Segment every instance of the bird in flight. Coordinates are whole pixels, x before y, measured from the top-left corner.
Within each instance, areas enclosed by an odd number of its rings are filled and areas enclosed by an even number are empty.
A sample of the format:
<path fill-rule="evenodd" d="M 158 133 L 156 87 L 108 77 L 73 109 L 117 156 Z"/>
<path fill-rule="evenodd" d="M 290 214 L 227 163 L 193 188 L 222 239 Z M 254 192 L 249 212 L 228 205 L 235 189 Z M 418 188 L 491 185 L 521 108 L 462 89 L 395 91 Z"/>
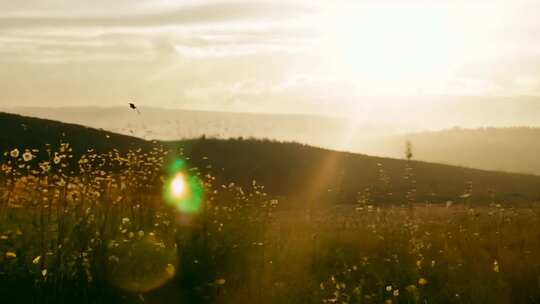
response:
<path fill-rule="evenodd" d="M 138 114 L 140 114 L 139 110 L 135 105 L 134 103 L 129 103 L 130 108 L 136 111 L 137 111 Z"/>

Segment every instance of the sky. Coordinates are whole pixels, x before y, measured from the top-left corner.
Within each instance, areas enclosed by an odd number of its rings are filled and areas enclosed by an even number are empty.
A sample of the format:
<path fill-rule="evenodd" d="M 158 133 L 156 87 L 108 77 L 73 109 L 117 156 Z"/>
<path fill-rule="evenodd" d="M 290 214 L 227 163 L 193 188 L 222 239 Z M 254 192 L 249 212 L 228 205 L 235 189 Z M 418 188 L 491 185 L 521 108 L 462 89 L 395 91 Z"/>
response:
<path fill-rule="evenodd" d="M 225 1 L 189 0 L 185 1 L 97 0 L 36 0 L 14 1 L 0 0 L 0 106 L 123 106 L 127 101 L 159 107 L 228 111 L 351 115 L 380 103 L 408 103 L 422 96 L 540 96 L 540 19 L 535 16 L 540 9 L 540 2 L 533 0 L 471 0 L 301 1 Z"/>

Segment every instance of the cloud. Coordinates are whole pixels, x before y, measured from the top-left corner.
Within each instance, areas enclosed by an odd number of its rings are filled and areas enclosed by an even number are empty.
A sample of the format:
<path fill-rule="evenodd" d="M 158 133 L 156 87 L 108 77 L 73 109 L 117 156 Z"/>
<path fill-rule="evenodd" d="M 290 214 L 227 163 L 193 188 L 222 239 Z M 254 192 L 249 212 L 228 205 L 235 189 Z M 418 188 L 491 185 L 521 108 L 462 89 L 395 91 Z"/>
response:
<path fill-rule="evenodd" d="M 29 0 L 25 1 L 0 1 L 0 86 L 0 103 L 41 104 L 65 105 L 70 104 L 121 104 L 127 97 L 158 106 L 202 107 L 209 109 L 283 111 L 325 111 L 318 108 L 326 104 L 329 110 L 349 111 L 347 105 L 358 103 L 359 95 L 396 94 L 412 91 L 473 94 L 478 93 L 540 93 L 540 86 L 537 81 L 540 61 L 540 45 L 535 37 L 540 33 L 540 24 L 534 16 L 534 7 L 511 6 L 507 9 L 503 7 L 506 2 L 498 0 L 470 3 L 461 0 L 454 8 L 447 0 L 448 10 L 437 8 L 449 28 L 440 35 L 427 35 L 408 48 L 400 38 L 400 23 L 412 19 L 405 16 L 422 16 L 423 0 L 411 0 L 412 6 L 396 0 L 396 6 L 369 0 L 354 2 L 357 10 L 362 9 L 369 18 L 363 23 L 358 20 L 359 13 L 342 5 L 353 1 L 326 2 L 323 6 L 302 0 L 280 1 L 239 1 L 187 0 L 180 6 L 174 0 L 160 0 L 156 7 L 155 2 L 136 0 L 107 1 L 103 0 Z M 429 56 L 408 56 L 422 60 L 405 60 L 409 54 L 423 49 L 434 58 L 439 68 L 423 78 L 408 75 L 407 68 L 431 60 Z M 456 70 L 429 49 L 439 41 L 454 41 L 447 46 L 457 48 L 461 52 L 449 52 L 448 58 L 460 64 Z M 343 21 L 348 27 L 344 29 L 336 25 L 343 16 L 352 17 Z M 386 15 L 389 9 L 402 19 L 392 20 Z M 380 5 L 382 9 L 370 10 L 365 4 Z M 428 26 L 434 17 L 430 14 L 426 21 L 417 21 Z M 329 18 L 319 18 L 321 13 L 333 12 Z M 377 42 L 386 39 L 391 47 Z M 338 38 L 333 45 L 329 37 Z M 356 67 L 350 71 L 346 70 L 355 63 Z M 391 67 L 382 70 L 383 63 Z"/>
<path fill-rule="evenodd" d="M 179 7 L 151 9 L 137 1 L 127 13 L 120 13 L 120 8 L 125 7 L 129 1 L 121 1 L 107 6 L 111 9 L 106 13 L 91 13 L 81 14 L 75 10 L 76 4 L 60 1 L 61 5 L 52 13 L 48 11 L 39 14 L 21 13 L 26 6 L 13 7 L 4 16 L 0 16 L 0 62 L 18 61 L 24 63 L 55 63 L 80 61 L 113 60 L 158 60 L 162 57 L 177 56 L 195 58 L 237 56 L 244 56 L 259 52 L 296 52 L 305 49 L 314 33 L 308 28 L 298 24 L 296 17 L 310 13 L 311 7 L 300 2 L 241 1 L 231 2 L 192 2 Z M 78 5 L 85 7 L 92 1 L 78 0 Z M 32 0 L 39 7 L 40 1 Z M 74 13 L 66 13 L 70 8 Z"/>
<path fill-rule="evenodd" d="M 119 13 L 112 15 L 18 15 L 0 17 L 0 27 L 3 31 L 10 29 L 49 28 L 112 27 L 148 27 L 182 25 L 195 25 L 199 24 L 261 20 L 272 20 L 290 18 L 311 12 L 310 7 L 299 3 L 283 3 L 267 2 L 241 1 L 239 2 L 227 2 L 207 3 L 196 5 L 191 5 L 179 8 L 150 13 L 136 13 L 125 15 Z"/>
<path fill-rule="evenodd" d="M 148 32 L 128 31 L 108 32 L 97 34 L 76 31 L 58 34 L 45 32 L 35 33 L 14 33 L 0 36 L 0 62 L 7 62 L 40 63 L 107 60 L 144 60 L 160 60 L 164 57 L 175 56 L 196 59 L 203 59 L 209 57 L 247 56 L 259 53 L 281 53 L 290 54 L 311 52 L 310 38 L 296 38 L 294 30 L 289 33 L 280 33 L 279 28 L 275 33 L 271 27 L 258 30 L 229 29 L 225 27 L 218 31 L 209 30 L 173 31 L 160 31 Z"/>

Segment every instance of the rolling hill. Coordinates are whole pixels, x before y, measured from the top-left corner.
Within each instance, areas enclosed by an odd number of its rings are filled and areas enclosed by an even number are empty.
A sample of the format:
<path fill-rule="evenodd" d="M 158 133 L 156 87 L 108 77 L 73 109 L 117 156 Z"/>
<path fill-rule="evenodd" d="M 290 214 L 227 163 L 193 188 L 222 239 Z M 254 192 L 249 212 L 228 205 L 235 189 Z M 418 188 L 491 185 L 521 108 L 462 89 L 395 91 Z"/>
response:
<path fill-rule="evenodd" d="M 147 141 L 134 137 L 86 127 L 79 125 L 29 117 L 13 114 L 4 113 L 0 112 L 0 151 L 7 151 L 14 148 L 43 149 L 48 143 L 52 148 L 57 147 L 62 143 L 68 142 L 76 154 L 85 152 L 90 148 L 99 152 L 103 152 L 111 150 L 115 148 L 121 151 L 126 151 L 131 148 L 140 147 L 148 147 L 151 143 Z"/>
<path fill-rule="evenodd" d="M 414 158 L 420 160 L 490 170 L 527 173 L 540 175 L 540 128 L 517 127 L 511 128 L 491 128 L 470 129 L 456 128 L 438 131 L 414 133 L 370 138 L 361 143 L 357 143 L 354 149 L 370 154 L 396 158 L 404 158 L 404 145 L 407 140 L 411 142 L 413 146 Z"/>
<path fill-rule="evenodd" d="M 101 153 L 114 148 L 124 151 L 137 148 L 148 149 L 159 144 L 171 149 L 182 148 L 189 163 L 204 173 L 212 173 L 221 184 L 235 183 L 244 187 L 251 187 L 253 180 L 265 186 L 265 191 L 272 196 L 287 197 L 299 203 L 331 202 L 344 203 L 356 202 L 359 198 L 368 203 L 377 202 L 403 203 L 408 192 L 418 202 L 472 201 L 477 202 L 540 202 L 540 176 L 494 172 L 430 163 L 369 156 L 328 150 L 295 143 L 284 143 L 266 140 L 254 140 L 236 139 L 224 140 L 203 138 L 178 141 L 154 142 L 75 125 L 3 113 L 0 116 L 0 128 L 9 132 L 2 132 L 0 149 L 6 151 L 15 147 L 41 148 L 48 143 L 69 142 L 74 149 L 74 155 L 83 152 L 90 147 Z"/>
<path fill-rule="evenodd" d="M 266 186 L 266 190 L 272 194 L 298 197 L 302 199 L 315 200 L 321 197 L 326 197 L 339 202 L 351 202 L 363 197 L 369 201 L 386 202 L 403 202 L 407 192 L 414 188 L 416 201 L 428 202 L 464 201 L 464 197 L 471 195 L 471 199 L 478 202 L 527 201 L 540 201 L 540 177 L 529 175 L 487 171 L 432 163 L 377 157 L 351 153 L 334 151 L 297 144 L 267 141 L 206 139 L 177 142 L 168 145 L 181 146 L 191 158 L 192 164 L 200 168 L 212 165 L 212 171 L 218 173 L 223 183 L 233 182 L 246 186 L 254 179 Z"/>
<path fill-rule="evenodd" d="M 393 106 L 387 103 L 384 109 L 385 119 L 376 120 L 368 113 L 357 113 L 356 121 L 339 118 L 307 115 L 219 112 L 141 107 L 140 115 L 126 107 L 62 107 L 58 108 L 16 107 L 9 110 L 25 115 L 73 123 L 146 139 L 173 140 L 196 138 L 202 136 L 225 139 L 232 138 L 265 138 L 288 142 L 292 141 L 323 148 L 394 158 L 403 158 L 405 141 L 410 140 L 413 144 L 414 159 L 419 160 L 481 169 L 531 174 L 540 174 L 540 162 L 537 156 L 540 152 L 540 130 L 538 123 L 539 103 L 537 98 L 476 98 L 446 99 L 441 97 L 418 102 L 405 109 L 398 105 L 408 103 L 407 99 Z M 536 128 L 508 127 L 520 125 L 538 126 Z M 493 127 L 478 129 L 478 125 L 488 125 Z M 436 129 L 440 127 L 452 129 Z"/>

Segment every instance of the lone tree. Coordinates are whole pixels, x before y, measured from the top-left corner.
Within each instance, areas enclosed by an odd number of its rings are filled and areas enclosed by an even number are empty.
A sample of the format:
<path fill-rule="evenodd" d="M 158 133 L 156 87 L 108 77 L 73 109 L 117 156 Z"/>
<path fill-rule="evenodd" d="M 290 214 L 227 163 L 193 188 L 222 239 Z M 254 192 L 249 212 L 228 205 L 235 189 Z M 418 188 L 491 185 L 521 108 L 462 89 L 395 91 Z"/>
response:
<path fill-rule="evenodd" d="M 408 139 L 406 142 L 406 150 L 405 152 L 407 160 L 411 160 L 413 156 L 412 148 L 412 144 Z"/>
<path fill-rule="evenodd" d="M 413 164 L 411 160 L 413 156 L 412 148 L 412 144 L 408 139 L 405 144 L 405 155 L 407 160 L 406 165 L 406 172 L 404 178 L 408 181 L 409 189 L 406 193 L 406 201 L 410 212 L 412 213 L 413 209 L 413 205 L 416 200 L 415 198 L 416 190 L 416 183 L 413 172 Z"/>

